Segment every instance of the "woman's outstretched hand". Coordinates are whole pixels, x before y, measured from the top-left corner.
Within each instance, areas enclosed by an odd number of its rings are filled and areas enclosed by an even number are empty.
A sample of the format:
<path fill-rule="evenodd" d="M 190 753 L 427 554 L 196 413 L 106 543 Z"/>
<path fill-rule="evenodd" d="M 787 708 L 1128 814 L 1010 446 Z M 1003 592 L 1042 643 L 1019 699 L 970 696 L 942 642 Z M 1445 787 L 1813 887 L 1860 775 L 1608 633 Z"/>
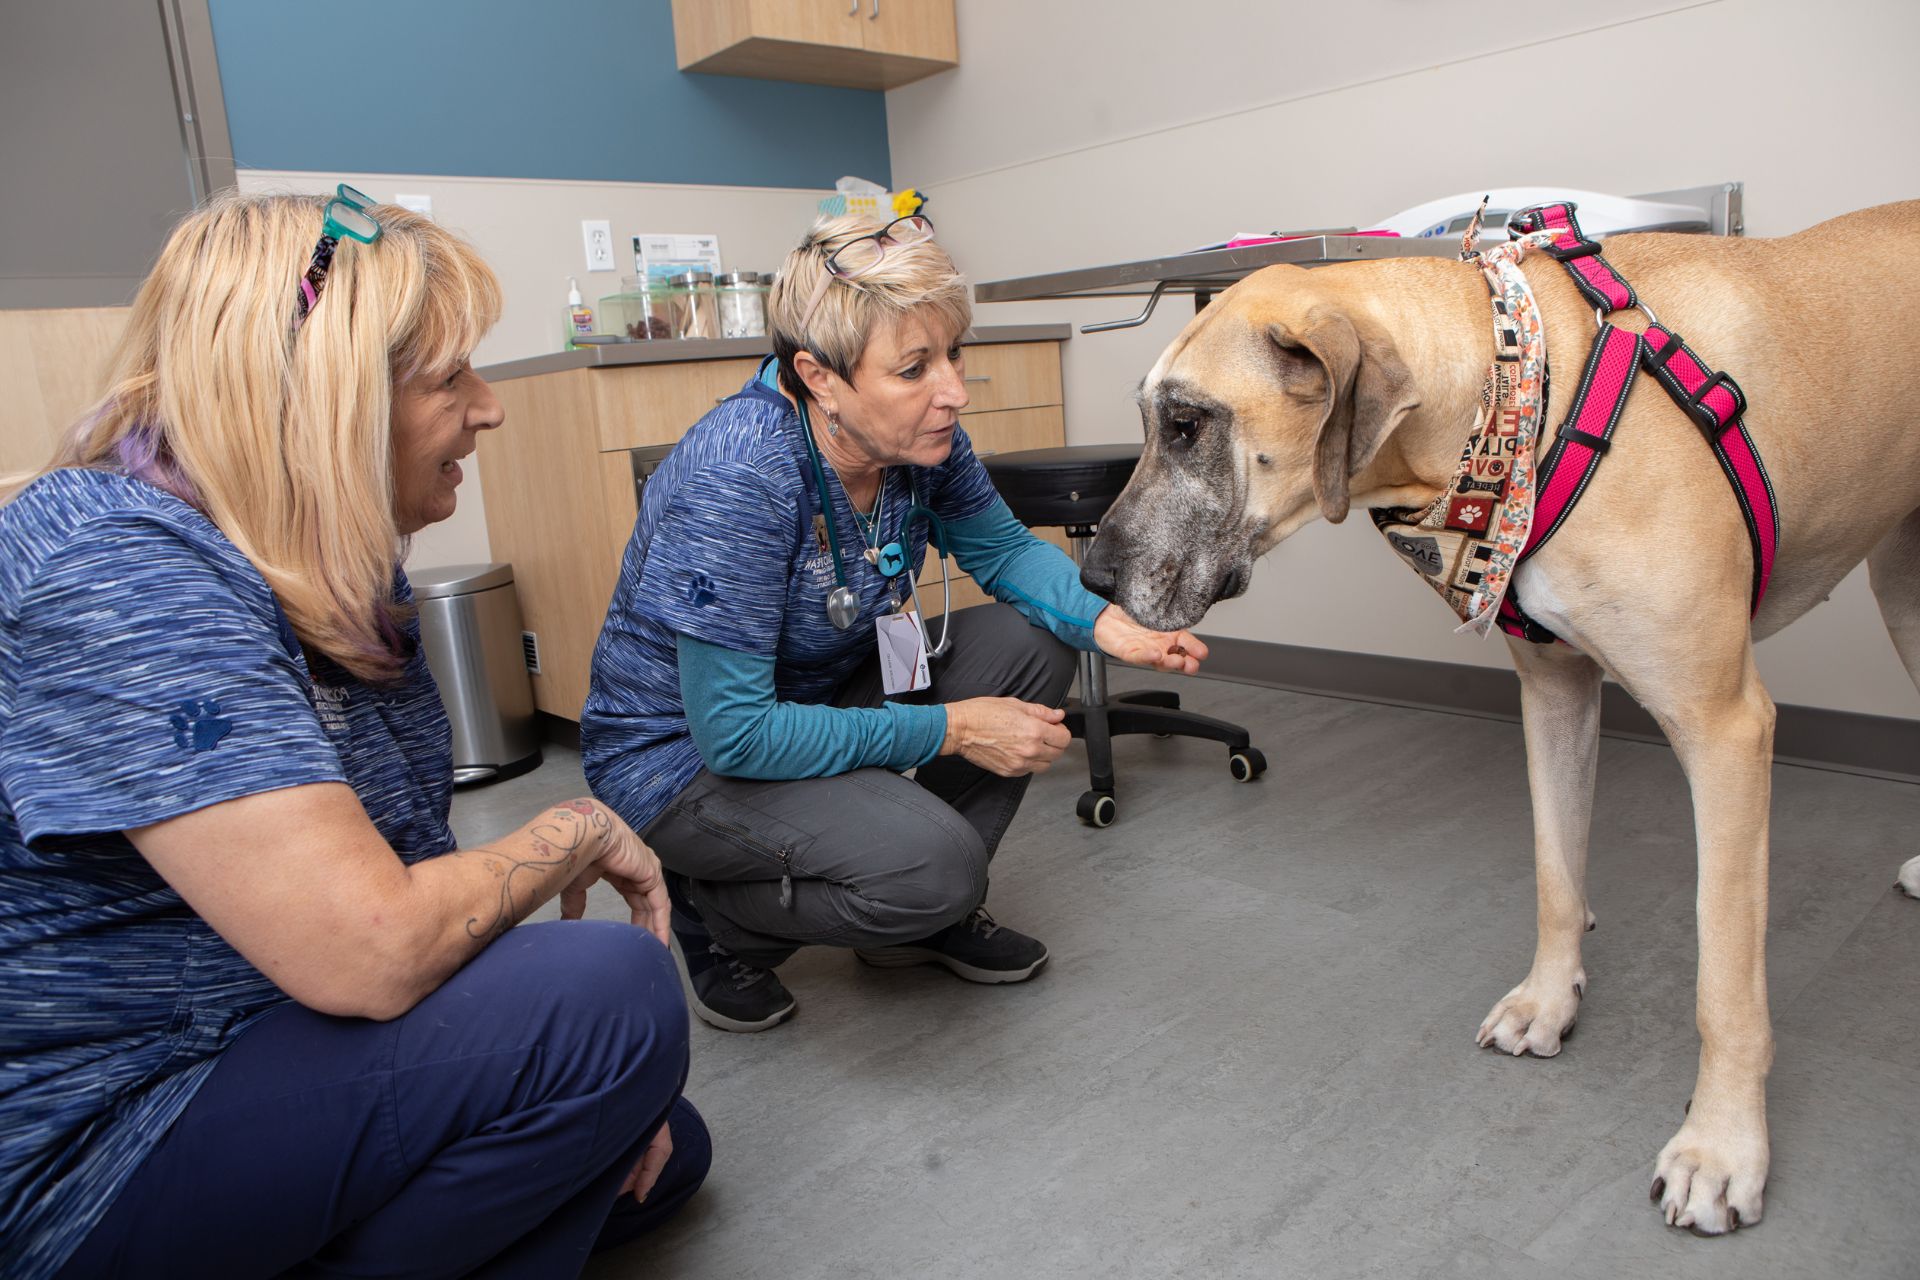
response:
<path fill-rule="evenodd" d="M 1152 630 L 1135 621 L 1117 605 L 1109 604 L 1096 618 L 1093 632 L 1095 641 L 1103 652 L 1119 661 L 1173 673 L 1194 674 L 1208 653 L 1207 646 L 1188 630 L 1168 632 Z"/>

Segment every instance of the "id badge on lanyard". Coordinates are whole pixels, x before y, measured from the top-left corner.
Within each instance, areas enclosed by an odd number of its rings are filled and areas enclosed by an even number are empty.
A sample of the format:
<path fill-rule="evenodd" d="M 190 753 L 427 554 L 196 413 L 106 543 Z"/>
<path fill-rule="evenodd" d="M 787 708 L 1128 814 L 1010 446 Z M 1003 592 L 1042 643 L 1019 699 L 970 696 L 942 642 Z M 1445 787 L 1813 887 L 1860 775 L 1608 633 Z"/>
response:
<path fill-rule="evenodd" d="M 927 689 L 931 682 L 924 635 L 912 610 L 885 614 L 875 619 L 884 695 L 890 695 Z"/>

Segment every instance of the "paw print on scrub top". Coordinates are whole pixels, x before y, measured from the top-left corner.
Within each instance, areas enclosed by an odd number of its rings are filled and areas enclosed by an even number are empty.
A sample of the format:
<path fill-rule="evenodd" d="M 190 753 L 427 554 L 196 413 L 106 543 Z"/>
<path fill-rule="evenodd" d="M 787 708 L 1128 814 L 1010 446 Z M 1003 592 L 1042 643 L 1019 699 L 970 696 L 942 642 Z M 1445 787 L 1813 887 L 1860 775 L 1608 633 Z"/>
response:
<path fill-rule="evenodd" d="M 174 730 L 174 741 L 180 748 L 199 752 L 210 750 L 233 729 L 233 721 L 221 717 L 218 703 L 209 699 L 189 699 L 180 703 L 177 710 L 169 716 L 169 722 Z"/>
<path fill-rule="evenodd" d="M 714 603 L 718 598 L 716 586 L 710 577 L 703 572 L 695 572 L 690 577 L 688 592 L 689 601 L 696 607 L 703 607 Z"/>

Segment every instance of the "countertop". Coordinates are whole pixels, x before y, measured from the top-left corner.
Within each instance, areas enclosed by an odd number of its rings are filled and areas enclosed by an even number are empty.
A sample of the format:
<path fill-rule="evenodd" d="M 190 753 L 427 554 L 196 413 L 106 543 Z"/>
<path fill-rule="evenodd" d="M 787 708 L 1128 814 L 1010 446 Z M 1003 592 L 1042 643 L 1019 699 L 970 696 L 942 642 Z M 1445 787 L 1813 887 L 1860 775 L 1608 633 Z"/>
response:
<path fill-rule="evenodd" d="M 735 339 L 698 339 L 641 341 L 590 345 L 573 350 L 489 365 L 476 371 L 488 381 L 499 381 L 584 368 L 608 368 L 628 365 L 747 358 L 769 355 L 772 350 L 769 337 Z M 989 325 L 970 329 L 966 341 L 971 344 L 1065 341 L 1072 337 L 1070 324 Z"/>
<path fill-rule="evenodd" d="M 1280 263 L 1312 267 L 1336 263 L 1408 257 L 1453 257 L 1459 253 L 1458 237 L 1382 237 L 1313 230 L 1283 241 L 1170 255 L 1014 279 L 985 282 L 975 285 L 975 302 L 986 303 L 1066 298 L 1123 297 L 1192 293 L 1204 299 L 1257 270 Z M 1644 229 L 1743 235 L 1744 183 L 1726 182 L 1676 190 L 1647 193 L 1635 198 L 1698 208 L 1698 216 L 1681 223 Z M 1488 229 L 1488 237 L 1497 239 L 1501 230 L 1498 223 Z"/>

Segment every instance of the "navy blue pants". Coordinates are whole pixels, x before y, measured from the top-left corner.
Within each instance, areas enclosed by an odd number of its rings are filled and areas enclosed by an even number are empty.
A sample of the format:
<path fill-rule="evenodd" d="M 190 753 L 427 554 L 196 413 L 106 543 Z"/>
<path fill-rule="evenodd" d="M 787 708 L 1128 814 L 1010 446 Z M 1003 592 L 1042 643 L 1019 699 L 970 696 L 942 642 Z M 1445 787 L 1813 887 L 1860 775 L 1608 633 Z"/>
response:
<path fill-rule="evenodd" d="M 61 1273 L 63 1277 L 447 1276 L 560 1277 L 577 1275 L 592 1251 L 628 1241 L 674 1214 L 702 1183 L 710 1162 L 710 1140 L 698 1113 L 680 1096 L 688 1065 L 688 1014 L 670 953 L 645 931 L 619 923 L 584 921 L 522 925 L 499 939 L 408 1013 L 387 1023 L 329 1017 L 289 1002 L 244 1031 Z M 673 1156 L 643 1205 L 617 1193 L 662 1122 L 670 1122 Z"/>

